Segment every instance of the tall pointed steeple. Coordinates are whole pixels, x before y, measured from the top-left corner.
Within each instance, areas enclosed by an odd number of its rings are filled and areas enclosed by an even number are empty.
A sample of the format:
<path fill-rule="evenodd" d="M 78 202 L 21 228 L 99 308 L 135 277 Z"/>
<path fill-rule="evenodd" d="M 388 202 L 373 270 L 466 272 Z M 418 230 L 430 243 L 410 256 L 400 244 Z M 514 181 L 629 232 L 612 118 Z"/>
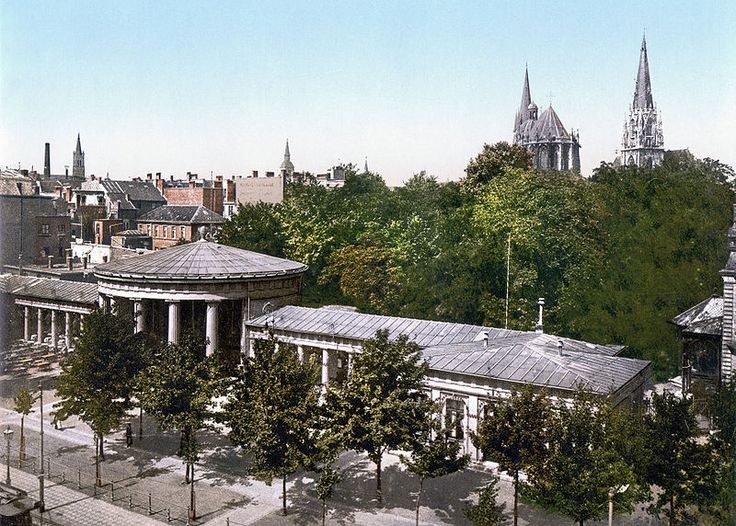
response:
<path fill-rule="evenodd" d="M 651 87 L 646 42 L 646 37 L 644 36 L 641 44 L 640 57 L 636 83 L 636 87 L 633 104 L 634 109 L 654 109 Z"/>
<path fill-rule="evenodd" d="M 364 169 L 364 173 L 369 173 L 368 163 L 367 160 L 367 155 L 365 158 Z"/>
<path fill-rule="evenodd" d="M 290 153 L 289 142 L 287 138 L 284 154 L 284 159 L 280 167 L 280 174 L 286 178 L 291 178 L 294 173 L 294 166 L 290 159 Z"/>
<path fill-rule="evenodd" d="M 515 122 L 514 131 L 518 131 L 519 126 L 524 122 L 529 119 L 529 107 L 532 101 L 531 100 L 528 73 L 528 67 L 525 66 L 525 74 L 522 92 L 520 107 L 517 113 Z"/>
<path fill-rule="evenodd" d="M 76 147 L 73 153 L 73 160 L 72 173 L 73 177 L 78 178 L 85 178 L 85 169 L 84 152 L 82 151 L 81 144 L 80 135 L 78 132 Z"/>

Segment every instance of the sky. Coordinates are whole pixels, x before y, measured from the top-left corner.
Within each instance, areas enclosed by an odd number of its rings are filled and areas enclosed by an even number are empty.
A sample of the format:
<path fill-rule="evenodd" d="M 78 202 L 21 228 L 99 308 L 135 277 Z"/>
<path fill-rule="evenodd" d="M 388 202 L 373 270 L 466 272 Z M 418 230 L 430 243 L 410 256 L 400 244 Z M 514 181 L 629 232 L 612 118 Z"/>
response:
<path fill-rule="evenodd" d="M 736 1 L 624 2 L 516 2 L 348 1 L 88 2 L 0 1 L 0 166 L 42 169 L 44 142 L 51 142 L 52 172 L 61 174 L 71 164 L 77 133 L 81 135 L 88 173 L 126 179 L 155 172 L 182 177 L 188 170 L 202 175 L 247 175 L 253 170 L 278 170 L 287 137 L 296 169 L 319 173 L 340 162 L 364 163 L 394 186 L 423 170 L 443 180 L 460 179 L 469 160 L 487 143 L 511 141 L 514 116 L 520 101 L 524 67 L 528 64 L 532 98 L 543 110 L 551 102 L 567 129 L 580 130 L 582 173 L 587 176 L 602 161 L 613 161 L 633 93 L 642 36 L 646 31 L 654 100 L 662 116 L 666 149 L 689 148 L 693 154 L 736 165 Z"/>

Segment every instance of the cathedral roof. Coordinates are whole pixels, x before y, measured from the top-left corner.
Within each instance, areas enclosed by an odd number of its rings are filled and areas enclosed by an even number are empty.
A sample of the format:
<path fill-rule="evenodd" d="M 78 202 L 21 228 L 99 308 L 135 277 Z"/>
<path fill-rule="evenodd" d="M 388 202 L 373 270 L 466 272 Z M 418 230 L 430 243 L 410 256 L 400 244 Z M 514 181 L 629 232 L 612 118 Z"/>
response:
<path fill-rule="evenodd" d="M 635 93 L 632 107 L 640 109 L 653 109 L 654 107 L 651 89 L 647 52 L 646 41 L 644 36 L 642 43 L 640 53 L 640 58 L 637 76 Z"/>
<path fill-rule="evenodd" d="M 533 141 L 549 139 L 554 137 L 556 139 L 571 139 L 570 135 L 566 130 L 555 110 L 550 106 L 541 114 L 537 120 L 528 120 L 522 123 L 519 129 L 519 133 L 524 141 Z"/>

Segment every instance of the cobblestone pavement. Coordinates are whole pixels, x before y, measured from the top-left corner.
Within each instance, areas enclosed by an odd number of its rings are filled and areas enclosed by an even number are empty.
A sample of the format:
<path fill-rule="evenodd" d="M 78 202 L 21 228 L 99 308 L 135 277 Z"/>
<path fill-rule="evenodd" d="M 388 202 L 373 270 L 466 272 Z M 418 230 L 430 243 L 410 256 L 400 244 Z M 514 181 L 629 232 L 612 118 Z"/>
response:
<path fill-rule="evenodd" d="M 61 525 L 98 524 L 102 525 L 167 523 L 167 512 L 172 515 L 172 524 L 185 524 L 189 499 L 189 488 L 183 484 L 184 466 L 175 454 L 178 446 L 178 435 L 158 432 L 154 422 L 144 418 L 145 438 L 126 449 L 123 431 L 107 437 L 105 443 L 106 460 L 102 464 L 102 479 L 105 484 L 97 498 L 93 497 L 94 468 L 92 432 L 82 423 L 71 418 L 58 430 L 51 425 L 49 415 L 53 401 L 49 392 L 44 399 L 45 451 L 50 463 L 52 484 L 65 484 L 56 490 L 69 501 L 69 510 L 75 500 L 88 508 L 100 507 L 107 514 L 92 522 L 76 522 L 77 517 L 59 513 L 54 517 Z M 280 515 L 281 497 L 279 480 L 270 486 L 247 477 L 248 462 L 223 436 L 208 431 L 199 435 L 205 451 L 201 462 L 197 464 L 196 485 L 198 520 L 191 524 L 214 526 L 271 525 L 308 525 L 321 523 L 321 510 L 315 496 L 313 473 L 298 474 L 288 480 L 289 516 Z M 416 479 L 405 471 L 395 455 L 385 455 L 383 476 L 384 506 L 379 508 L 374 501 L 375 483 L 373 465 L 360 455 L 345 452 L 337 461 L 344 474 L 330 504 L 328 524 L 376 525 L 401 525 L 413 523 Z M 461 473 L 425 482 L 421 511 L 421 524 L 468 524 L 463 511 L 473 500 L 476 490 L 489 479 L 491 472 L 489 465 L 475 464 Z M 573 522 L 520 503 L 520 525 L 568 526 Z M 37 412 L 26 417 L 27 457 L 24 469 L 31 472 L 38 450 L 40 421 Z M 7 388 L 0 381 L 0 421 L 14 428 L 16 445 L 18 438 L 19 414 L 12 412 Z M 659 526 L 660 522 L 640 512 L 630 516 L 617 517 L 613 523 L 620 526 Z M 503 477 L 498 489 L 507 510 L 511 508 L 511 483 Z M 110 482 L 114 482 L 115 504 L 110 503 Z M 153 517 L 149 517 L 147 499 L 151 493 Z M 33 475 L 14 470 L 17 476 L 35 479 Z M 138 419 L 132 416 L 134 434 L 138 429 Z M 129 511 L 129 498 L 133 498 L 134 512 Z M 590 526 L 600 526 L 606 522 L 589 522 Z M 17 463 L 17 448 L 10 457 Z"/>

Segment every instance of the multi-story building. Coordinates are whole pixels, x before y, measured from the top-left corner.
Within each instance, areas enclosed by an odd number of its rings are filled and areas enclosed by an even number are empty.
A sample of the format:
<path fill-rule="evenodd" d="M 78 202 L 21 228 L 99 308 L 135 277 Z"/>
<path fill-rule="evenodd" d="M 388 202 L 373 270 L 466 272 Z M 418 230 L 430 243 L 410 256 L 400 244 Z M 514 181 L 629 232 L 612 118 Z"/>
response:
<path fill-rule="evenodd" d="M 152 238 L 153 249 L 155 250 L 201 239 L 216 232 L 225 221 L 223 217 L 203 206 L 185 205 L 164 205 L 142 215 L 137 222 L 138 230 Z"/>
<path fill-rule="evenodd" d="M 168 204 L 175 205 L 203 206 L 222 216 L 224 209 L 224 199 L 223 176 L 218 176 L 213 180 L 199 179 L 196 173 L 187 172 L 187 180 L 174 180 L 173 176 L 168 179 L 163 179 L 160 173 L 156 174 L 155 184 L 159 191 L 165 198 Z M 146 176 L 150 180 L 151 174 Z"/>

